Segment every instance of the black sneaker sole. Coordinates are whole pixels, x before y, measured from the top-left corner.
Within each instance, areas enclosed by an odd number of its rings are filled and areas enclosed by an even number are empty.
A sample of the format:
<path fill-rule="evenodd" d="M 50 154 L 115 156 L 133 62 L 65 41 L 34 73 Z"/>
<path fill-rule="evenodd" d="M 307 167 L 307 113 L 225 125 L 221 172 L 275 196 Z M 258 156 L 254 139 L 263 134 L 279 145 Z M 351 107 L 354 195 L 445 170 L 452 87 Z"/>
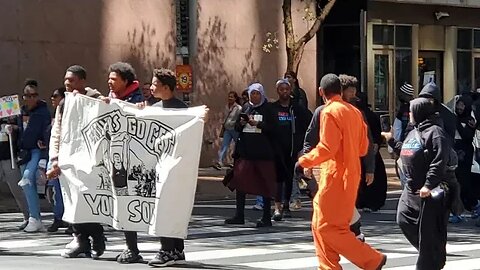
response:
<path fill-rule="evenodd" d="M 148 262 L 148 266 L 153 267 L 166 267 L 176 264 L 177 264 L 179 263 L 173 260 L 172 261 L 164 262 L 165 263 L 155 262 Z"/>

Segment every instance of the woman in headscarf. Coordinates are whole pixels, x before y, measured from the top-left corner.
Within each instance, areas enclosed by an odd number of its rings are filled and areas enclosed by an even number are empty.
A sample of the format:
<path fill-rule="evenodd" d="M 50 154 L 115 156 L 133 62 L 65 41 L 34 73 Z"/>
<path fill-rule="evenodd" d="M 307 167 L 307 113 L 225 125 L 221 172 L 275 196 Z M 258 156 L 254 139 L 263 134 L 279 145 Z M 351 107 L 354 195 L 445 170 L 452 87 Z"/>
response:
<path fill-rule="evenodd" d="M 446 260 L 447 224 L 448 216 L 448 186 L 441 180 L 446 179 L 447 167 L 451 146 L 443 127 L 442 121 L 435 112 L 434 104 L 425 98 L 418 98 L 410 102 L 410 115 L 411 121 L 414 125 L 414 129 L 408 133 L 403 144 L 400 155 L 403 164 L 402 168 L 407 181 L 399 201 L 397 212 L 397 222 L 408 241 L 420 252 L 416 265 L 417 270 L 435 270 L 444 268 Z"/>
<path fill-rule="evenodd" d="M 273 198 L 276 190 L 276 171 L 274 162 L 275 158 L 273 147 L 274 135 L 277 123 L 272 112 L 271 106 L 267 101 L 263 86 L 258 83 L 251 84 L 248 89 L 249 101 L 242 109 L 239 119 L 236 124 L 236 130 L 240 132 L 235 151 L 234 158 L 234 162 L 233 177 L 229 184 L 229 188 L 236 190 L 236 212 L 235 217 L 225 220 L 225 224 L 245 224 L 244 211 L 246 194 L 258 195 L 263 196 L 264 207 L 263 208 L 263 217 L 257 223 L 257 227 L 265 227 L 272 226 L 271 219 L 271 198 Z"/>
<path fill-rule="evenodd" d="M 383 141 L 381 134 L 381 126 L 379 117 L 373 112 L 372 112 L 368 106 L 367 99 L 365 93 L 357 92 L 357 100 L 356 105 L 362 112 L 369 128 L 371 132 L 374 146 L 375 158 L 375 163 L 374 180 L 371 185 L 367 185 L 365 178 L 365 170 L 362 168 L 362 180 L 359 189 L 359 193 L 357 199 L 357 207 L 362 209 L 366 208 L 376 212 L 379 209 L 384 206 L 386 200 L 387 186 L 387 176 L 384 162 L 379 151 L 379 147 Z"/>

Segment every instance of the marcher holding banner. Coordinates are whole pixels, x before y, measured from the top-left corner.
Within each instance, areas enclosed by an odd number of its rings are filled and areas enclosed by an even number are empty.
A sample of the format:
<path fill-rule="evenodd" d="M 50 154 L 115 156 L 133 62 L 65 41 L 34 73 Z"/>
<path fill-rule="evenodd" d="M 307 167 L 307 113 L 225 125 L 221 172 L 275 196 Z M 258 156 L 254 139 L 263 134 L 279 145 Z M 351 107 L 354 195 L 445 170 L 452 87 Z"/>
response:
<path fill-rule="evenodd" d="M 174 92 L 176 84 L 176 79 L 175 74 L 173 71 L 166 69 L 156 69 L 153 73 L 152 83 L 151 87 L 153 96 L 161 100 L 153 105 L 154 107 L 158 107 L 166 109 L 185 109 L 188 107 L 185 103 L 174 96 Z M 181 263 L 185 261 L 184 246 L 184 241 L 182 238 L 160 237 L 161 248 L 160 251 L 156 254 L 154 258 L 148 262 L 148 266 L 161 267 Z M 181 181 L 181 179 L 176 179 L 173 181 Z"/>
<path fill-rule="evenodd" d="M 72 227 L 74 233 L 72 242 L 66 245 L 66 250 L 62 253 L 62 257 L 69 258 L 75 258 L 83 256 L 97 258 L 103 254 L 105 250 L 105 240 L 103 228 L 99 223 L 77 223 L 72 225 Z M 78 128 L 74 126 L 71 126 L 69 122 L 62 123 L 62 119 L 65 103 L 65 98 L 59 104 L 56 111 L 51 132 L 49 151 L 49 166 L 50 168 L 46 175 L 50 179 L 56 179 L 60 174 L 59 160 L 58 158 L 60 149 L 62 128 L 67 130 Z M 96 98 L 101 95 L 98 91 L 86 86 L 87 73 L 83 67 L 78 65 L 74 65 L 66 69 L 64 80 L 64 86 L 68 92 L 76 92 L 81 95 Z M 66 183 L 61 184 L 63 187 Z M 90 244 L 90 236 L 92 240 Z"/>

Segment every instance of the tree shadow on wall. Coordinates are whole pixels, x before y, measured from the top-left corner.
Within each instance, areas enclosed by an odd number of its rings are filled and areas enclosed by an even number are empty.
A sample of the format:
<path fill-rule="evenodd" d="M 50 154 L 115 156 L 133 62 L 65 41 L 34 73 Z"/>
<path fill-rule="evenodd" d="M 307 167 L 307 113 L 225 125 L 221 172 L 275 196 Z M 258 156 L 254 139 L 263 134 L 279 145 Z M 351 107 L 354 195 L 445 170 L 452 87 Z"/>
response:
<path fill-rule="evenodd" d="M 144 22 L 142 22 L 141 28 L 135 28 L 127 32 L 127 37 L 129 46 L 128 51 L 127 61 L 133 65 L 136 70 L 138 78 L 144 82 L 149 82 L 151 79 L 153 69 L 162 67 L 169 68 L 174 68 L 175 62 L 174 56 L 175 46 L 175 34 L 172 28 L 169 32 L 168 32 L 165 39 L 157 34 L 156 28 Z M 163 45 L 160 41 L 164 40 Z"/>
<path fill-rule="evenodd" d="M 243 68 L 241 74 L 242 83 L 244 83 L 246 88 L 249 84 L 250 84 L 258 80 L 259 71 L 259 67 L 255 67 L 254 59 L 253 61 L 253 55 L 254 47 L 256 39 L 256 34 L 254 34 L 250 42 L 249 50 L 246 52 L 244 57 L 245 59 L 245 63 Z"/>

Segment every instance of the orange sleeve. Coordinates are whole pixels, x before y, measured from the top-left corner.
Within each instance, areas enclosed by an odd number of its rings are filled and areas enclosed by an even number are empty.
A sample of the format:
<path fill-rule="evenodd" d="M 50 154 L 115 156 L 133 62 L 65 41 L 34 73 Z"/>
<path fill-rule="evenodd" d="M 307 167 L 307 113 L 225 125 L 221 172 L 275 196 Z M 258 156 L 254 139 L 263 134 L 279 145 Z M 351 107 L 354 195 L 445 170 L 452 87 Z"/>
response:
<path fill-rule="evenodd" d="M 330 159 L 334 158 L 340 146 L 342 138 L 342 134 L 340 128 L 332 115 L 328 112 L 322 112 L 321 116 L 320 139 L 318 145 L 314 148 L 308 153 L 299 158 L 299 164 L 304 168 L 310 168 L 320 164 Z"/>

